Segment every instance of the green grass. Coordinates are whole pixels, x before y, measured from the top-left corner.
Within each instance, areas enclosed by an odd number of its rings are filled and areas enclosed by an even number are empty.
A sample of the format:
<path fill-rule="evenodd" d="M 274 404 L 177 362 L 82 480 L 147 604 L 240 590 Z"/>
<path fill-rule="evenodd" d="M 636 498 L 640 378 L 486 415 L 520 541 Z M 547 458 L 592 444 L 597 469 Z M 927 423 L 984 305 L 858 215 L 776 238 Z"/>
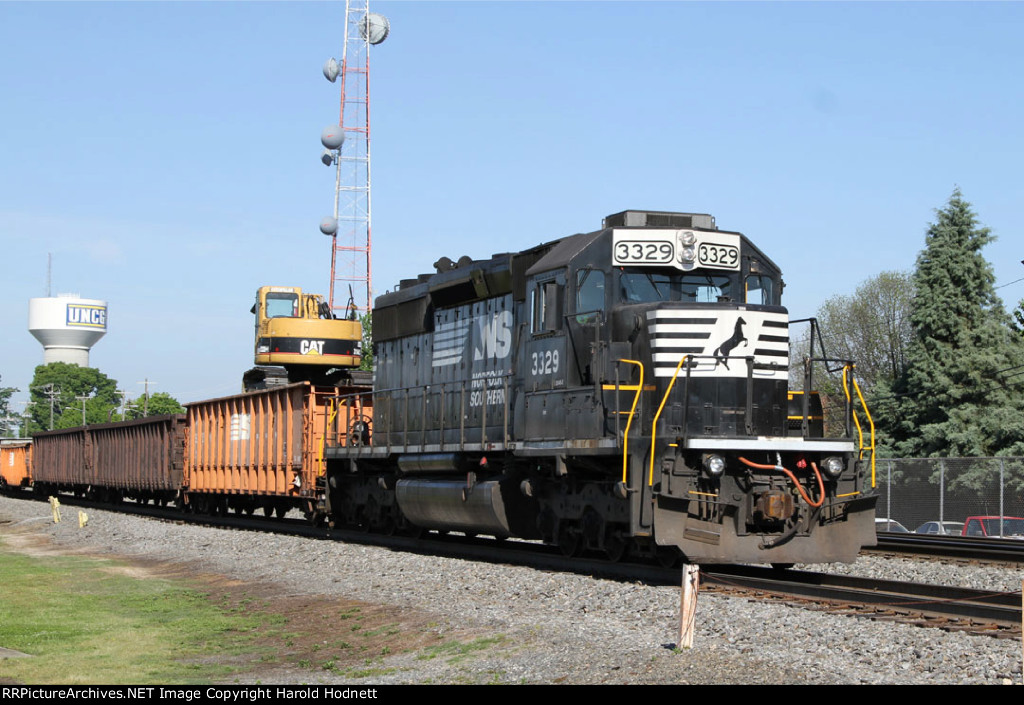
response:
<path fill-rule="evenodd" d="M 262 614 L 215 604 L 204 591 L 184 582 L 159 579 L 137 579 L 118 574 L 113 561 L 79 557 L 55 557 L 37 558 L 0 551 L 0 583 L 3 587 L 3 598 L 0 602 L 0 646 L 23 652 L 32 657 L 0 660 L 0 681 L 32 684 L 71 684 L 192 683 L 223 679 L 255 660 L 273 658 L 256 631 L 269 626 Z"/>
<path fill-rule="evenodd" d="M 447 659 L 447 662 L 452 664 L 457 663 L 476 652 L 483 651 L 498 646 L 504 642 L 504 636 L 479 638 L 470 642 L 463 642 L 452 640 L 436 646 L 430 647 L 417 657 L 418 660 L 430 660 L 441 657 Z"/>

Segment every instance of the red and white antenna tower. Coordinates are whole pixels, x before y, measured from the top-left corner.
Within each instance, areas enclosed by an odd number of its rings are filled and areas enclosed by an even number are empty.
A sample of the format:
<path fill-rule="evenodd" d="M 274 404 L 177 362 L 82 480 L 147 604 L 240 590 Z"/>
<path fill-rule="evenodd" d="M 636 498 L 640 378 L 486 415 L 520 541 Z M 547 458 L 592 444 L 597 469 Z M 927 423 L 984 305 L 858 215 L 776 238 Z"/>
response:
<path fill-rule="evenodd" d="M 336 165 L 334 214 L 321 222 L 321 231 L 332 238 L 331 273 L 329 305 L 341 318 L 368 312 L 372 307 L 371 254 L 371 206 L 369 64 L 370 46 L 382 43 L 388 35 L 390 27 L 388 20 L 381 15 L 369 12 L 369 0 L 346 0 L 345 37 L 341 63 L 332 57 L 324 64 L 323 73 L 332 83 L 341 78 L 341 102 L 339 122 L 324 129 L 320 138 L 325 148 L 321 158 L 325 165 Z"/>

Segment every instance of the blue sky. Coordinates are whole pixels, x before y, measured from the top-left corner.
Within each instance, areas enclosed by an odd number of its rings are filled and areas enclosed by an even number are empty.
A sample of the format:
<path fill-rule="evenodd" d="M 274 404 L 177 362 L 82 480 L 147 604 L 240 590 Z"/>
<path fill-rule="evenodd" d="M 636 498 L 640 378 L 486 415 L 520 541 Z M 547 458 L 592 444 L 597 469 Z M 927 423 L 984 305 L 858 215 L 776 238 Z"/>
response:
<path fill-rule="evenodd" d="M 1008 307 L 1024 296 L 1024 252 L 1024 130 L 1021 81 L 1024 2 L 977 2 L 371 2 L 371 9 L 390 17 L 392 34 L 372 52 L 374 283 L 377 294 L 430 267 L 440 255 L 484 257 L 599 227 L 602 216 L 629 208 L 710 212 L 723 229 L 743 231 L 784 269 L 791 316 L 808 317 L 829 296 L 846 293 L 884 269 L 911 269 L 929 223 L 957 185 L 999 239 L 985 250 Z M 4 277 L 2 384 L 26 389 L 43 352 L 27 331 L 28 298 L 45 295 L 47 253 L 53 253 L 53 290 L 109 301 L 109 333 L 92 349 L 92 363 L 137 396 L 146 377 L 184 402 L 236 393 L 252 358 L 252 298 L 261 284 L 297 285 L 327 293 L 331 248 L 316 226 L 333 208 L 334 173 L 319 162 L 321 128 L 337 121 L 339 90 L 320 75 L 324 59 L 342 54 L 344 2 L 328 2 L 0 2 L 0 236 Z"/>

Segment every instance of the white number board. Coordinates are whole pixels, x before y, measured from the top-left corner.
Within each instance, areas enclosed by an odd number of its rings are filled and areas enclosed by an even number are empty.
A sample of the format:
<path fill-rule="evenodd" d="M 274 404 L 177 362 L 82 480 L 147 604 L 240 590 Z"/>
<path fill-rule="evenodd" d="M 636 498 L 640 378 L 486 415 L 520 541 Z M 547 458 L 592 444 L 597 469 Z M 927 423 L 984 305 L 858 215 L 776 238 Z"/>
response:
<path fill-rule="evenodd" d="M 733 270 L 740 270 L 740 239 L 738 235 L 691 230 L 617 229 L 613 231 L 613 266 L 667 266 L 686 271 L 698 268 Z"/>

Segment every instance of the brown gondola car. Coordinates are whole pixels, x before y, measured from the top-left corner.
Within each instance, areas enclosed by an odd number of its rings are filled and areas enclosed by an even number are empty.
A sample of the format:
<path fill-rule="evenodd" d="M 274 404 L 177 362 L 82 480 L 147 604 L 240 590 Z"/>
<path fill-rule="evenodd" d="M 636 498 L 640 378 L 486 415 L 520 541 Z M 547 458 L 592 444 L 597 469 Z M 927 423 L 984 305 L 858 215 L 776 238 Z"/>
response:
<path fill-rule="evenodd" d="M 36 491 L 43 494 L 65 492 L 100 500 L 117 501 L 123 498 L 166 502 L 175 500 L 179 495 L 183 483 L 185 423 L 185 415 L 171 414 L 130 421 L 93 425 L 33 434 L 33 481 Z"/>

